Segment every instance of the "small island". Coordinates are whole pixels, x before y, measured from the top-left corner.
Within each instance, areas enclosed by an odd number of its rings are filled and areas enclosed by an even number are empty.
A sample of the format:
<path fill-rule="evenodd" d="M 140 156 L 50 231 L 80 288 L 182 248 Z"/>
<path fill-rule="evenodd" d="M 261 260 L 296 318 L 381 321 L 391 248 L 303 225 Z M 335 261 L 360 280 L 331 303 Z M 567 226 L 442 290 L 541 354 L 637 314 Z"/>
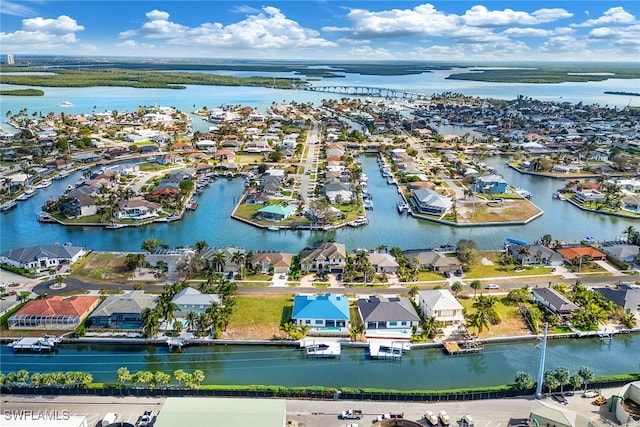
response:
<path fill-rule="evenodd" d="M 604 94 L 620 95 L 627 96 L 640 96 L 640 93 L 636 92 L 618 91 L 604 91 Z"/>
<path fill-rule="evenodd" d="M 15 89 L 11 90 L 0 90 L 0 95 L 3 96 L 42 96 L 44 95 L 44 91 L 36 89 Z"/>

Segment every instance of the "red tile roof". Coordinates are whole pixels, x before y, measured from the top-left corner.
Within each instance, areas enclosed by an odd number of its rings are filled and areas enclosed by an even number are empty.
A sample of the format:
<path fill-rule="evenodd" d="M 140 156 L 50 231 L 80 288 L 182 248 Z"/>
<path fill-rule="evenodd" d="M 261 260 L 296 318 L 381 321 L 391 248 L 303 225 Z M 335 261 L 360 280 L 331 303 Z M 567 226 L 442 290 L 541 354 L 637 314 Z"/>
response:
<path fill-rule="evenodd" d="M 15 314 L 18 315 L 28 315 L 51 316 L 57 315 L 78 316 L 83 317 L 99 300 L 99 296 L 74 296 L 67 298 L 60 296 L 54 296 L 48 299 L 34 300 L 30 301 Z"/>
<path fill-rule="evenodd" d="M 556 252 L 560 253 L 564 258 L 571 260 L 583 256 L 587 256 L 593 259 L 601 259 L 606 257 L 605 254 L 593 248 L 589 247 L 577 247 L 575 248 L 567 248 L 557 249 Z"/>

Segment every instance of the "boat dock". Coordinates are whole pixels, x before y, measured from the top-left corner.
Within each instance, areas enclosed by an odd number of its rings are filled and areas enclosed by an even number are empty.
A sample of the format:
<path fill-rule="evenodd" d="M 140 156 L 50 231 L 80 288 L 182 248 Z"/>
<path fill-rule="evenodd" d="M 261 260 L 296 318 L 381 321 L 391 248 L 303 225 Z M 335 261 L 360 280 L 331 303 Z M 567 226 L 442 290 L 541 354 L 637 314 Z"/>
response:
<path fill-rule="evenodd" d="M 445 351 L 448 355 L 454 355 L 474 353 L 478 353 L 483 350 L 483 346 L 474 340 L 470 341 L 447 341 L 443 342 L 443 346 Z"/>
<path fill-rule="evenodd" d="M 370 340 L 369 345 L 369 359 L 384 360 L 389 359 L 396 360 L 401 359 L 403 352 L 410 350 L 410 343 L 401 341 Z"/>
<path fill-rule="evenodd" d="M 314 340 L 306 341 L 304 340 L 300 342 L 300 347 L 304 349 L 307 356 L 317 358 L 330 358 L 339 357 L 341 354 L 341 346 L 339 342 L 333 341 L 327 341 L 317 342 Z"/>
<path fill-rule="evenodd" d="M 40 352 L 43 351 L 50 351 L 54 350 L 61 340 L 55 336 L 46 335 L 42 337 L 24 337 L 12 342 L 8 344 L 15 351 L 21 351 L 19 350 L 28 351 Z"/>
<path fill-rule="evenodd" d="M 167 339 L 167 344 L 169 348 L 170 351 L 178 350 L 180 351 L 185 344 L 184 340 L 180 338 L 171 338 Z"/>

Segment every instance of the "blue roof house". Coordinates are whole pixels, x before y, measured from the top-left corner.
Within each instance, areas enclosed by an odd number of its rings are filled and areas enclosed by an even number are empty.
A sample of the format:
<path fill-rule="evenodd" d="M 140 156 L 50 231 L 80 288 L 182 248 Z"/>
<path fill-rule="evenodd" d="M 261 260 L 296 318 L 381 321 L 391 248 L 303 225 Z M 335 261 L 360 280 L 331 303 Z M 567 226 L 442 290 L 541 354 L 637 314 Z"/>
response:
<path fill-rule="evenodd" d="M 311 328 L 310 335 L 343 335 L 349 333 L 350 323 L 350 318 L 349 305 L 347 297 L 343 295 L 329 294 L 323 295 L 297 295 L 294 300 L 292 319 L 297 326 L 306 325 Z"/>
<path fill-rule="evenodd" d="M 479 193 L 496 194 L 503 194 L 507 192 L 507 184 L 501 175 L 493 174 L 489 174 L 481 176 L 476 179 L 475 187 L 475 191 Z"/>

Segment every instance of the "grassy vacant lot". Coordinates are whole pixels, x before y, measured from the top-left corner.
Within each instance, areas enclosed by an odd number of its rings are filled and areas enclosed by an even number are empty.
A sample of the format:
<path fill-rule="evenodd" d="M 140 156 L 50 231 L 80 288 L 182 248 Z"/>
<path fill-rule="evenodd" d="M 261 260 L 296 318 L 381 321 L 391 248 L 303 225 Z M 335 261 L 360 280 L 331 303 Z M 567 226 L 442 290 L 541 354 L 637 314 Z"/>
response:
<path fill-rule="evenodd" d="M 84 281 L 97 283 L 112 284 L 127 282 L 131 273 L 124 270 L 124 260 L 125 254 L 102 253 L 92 252 L 81 260 L 73 265 L 71 277 Z"/>
<path fill-rule="evenodd" d="M 505 266 L 501 265 L 499 260 L 500 252 L 482 252 L 481 256 L 494 264 L 490 265 L 486 265 L 481 262 L 476 263 L 469 272 L 466 273 L 465 278 L 474 279 L 505 276 L 509 277 L 514 276 L 519 276 L 540 275 L 551 274 L 551 269 L 554 267 L 539 266 L 522 268 L 520 265 L 513 265 Z"/>
<path fill-rule="evenodd" d="M 536 206 L 524 199 L 508 199 L 501 203 L 474 203 L 469 202 L 459 203 L 457 208 L 458 214 L 458 223 L 472 223 L 522 221 L 526 220 L 541 212 Z"/>
<path fill-rule="evenodd" d="M 269 340 L 275 337 L 284 338 L 284 334 L 279 331 L 280 324 L 290 320 L 293 304 L 293 294 L 252 294 L 251 296 L 243 295 L 236 296 L 236 308 L 226 332 L 224 338 L 229 339 L 252 340 Z"/>
<path fill-rule="evenodd" d="M 498 297 L 498 302 L 495 307 L 502 321 L 497 325 L 489 325 L 489 329 L 484 331 L 480 334 L 480 338 L 526 335 L 532 334 L 519 312 L 517 306 L 513 303 L 506 297 Z M 472 307 L 475 298 L 459 298 L 459 300 L 466 310 L 467 316 L 475 313 L 476 309 Z M 476 332 L 474 328 L 470 328 L 472 333 Z"/>

